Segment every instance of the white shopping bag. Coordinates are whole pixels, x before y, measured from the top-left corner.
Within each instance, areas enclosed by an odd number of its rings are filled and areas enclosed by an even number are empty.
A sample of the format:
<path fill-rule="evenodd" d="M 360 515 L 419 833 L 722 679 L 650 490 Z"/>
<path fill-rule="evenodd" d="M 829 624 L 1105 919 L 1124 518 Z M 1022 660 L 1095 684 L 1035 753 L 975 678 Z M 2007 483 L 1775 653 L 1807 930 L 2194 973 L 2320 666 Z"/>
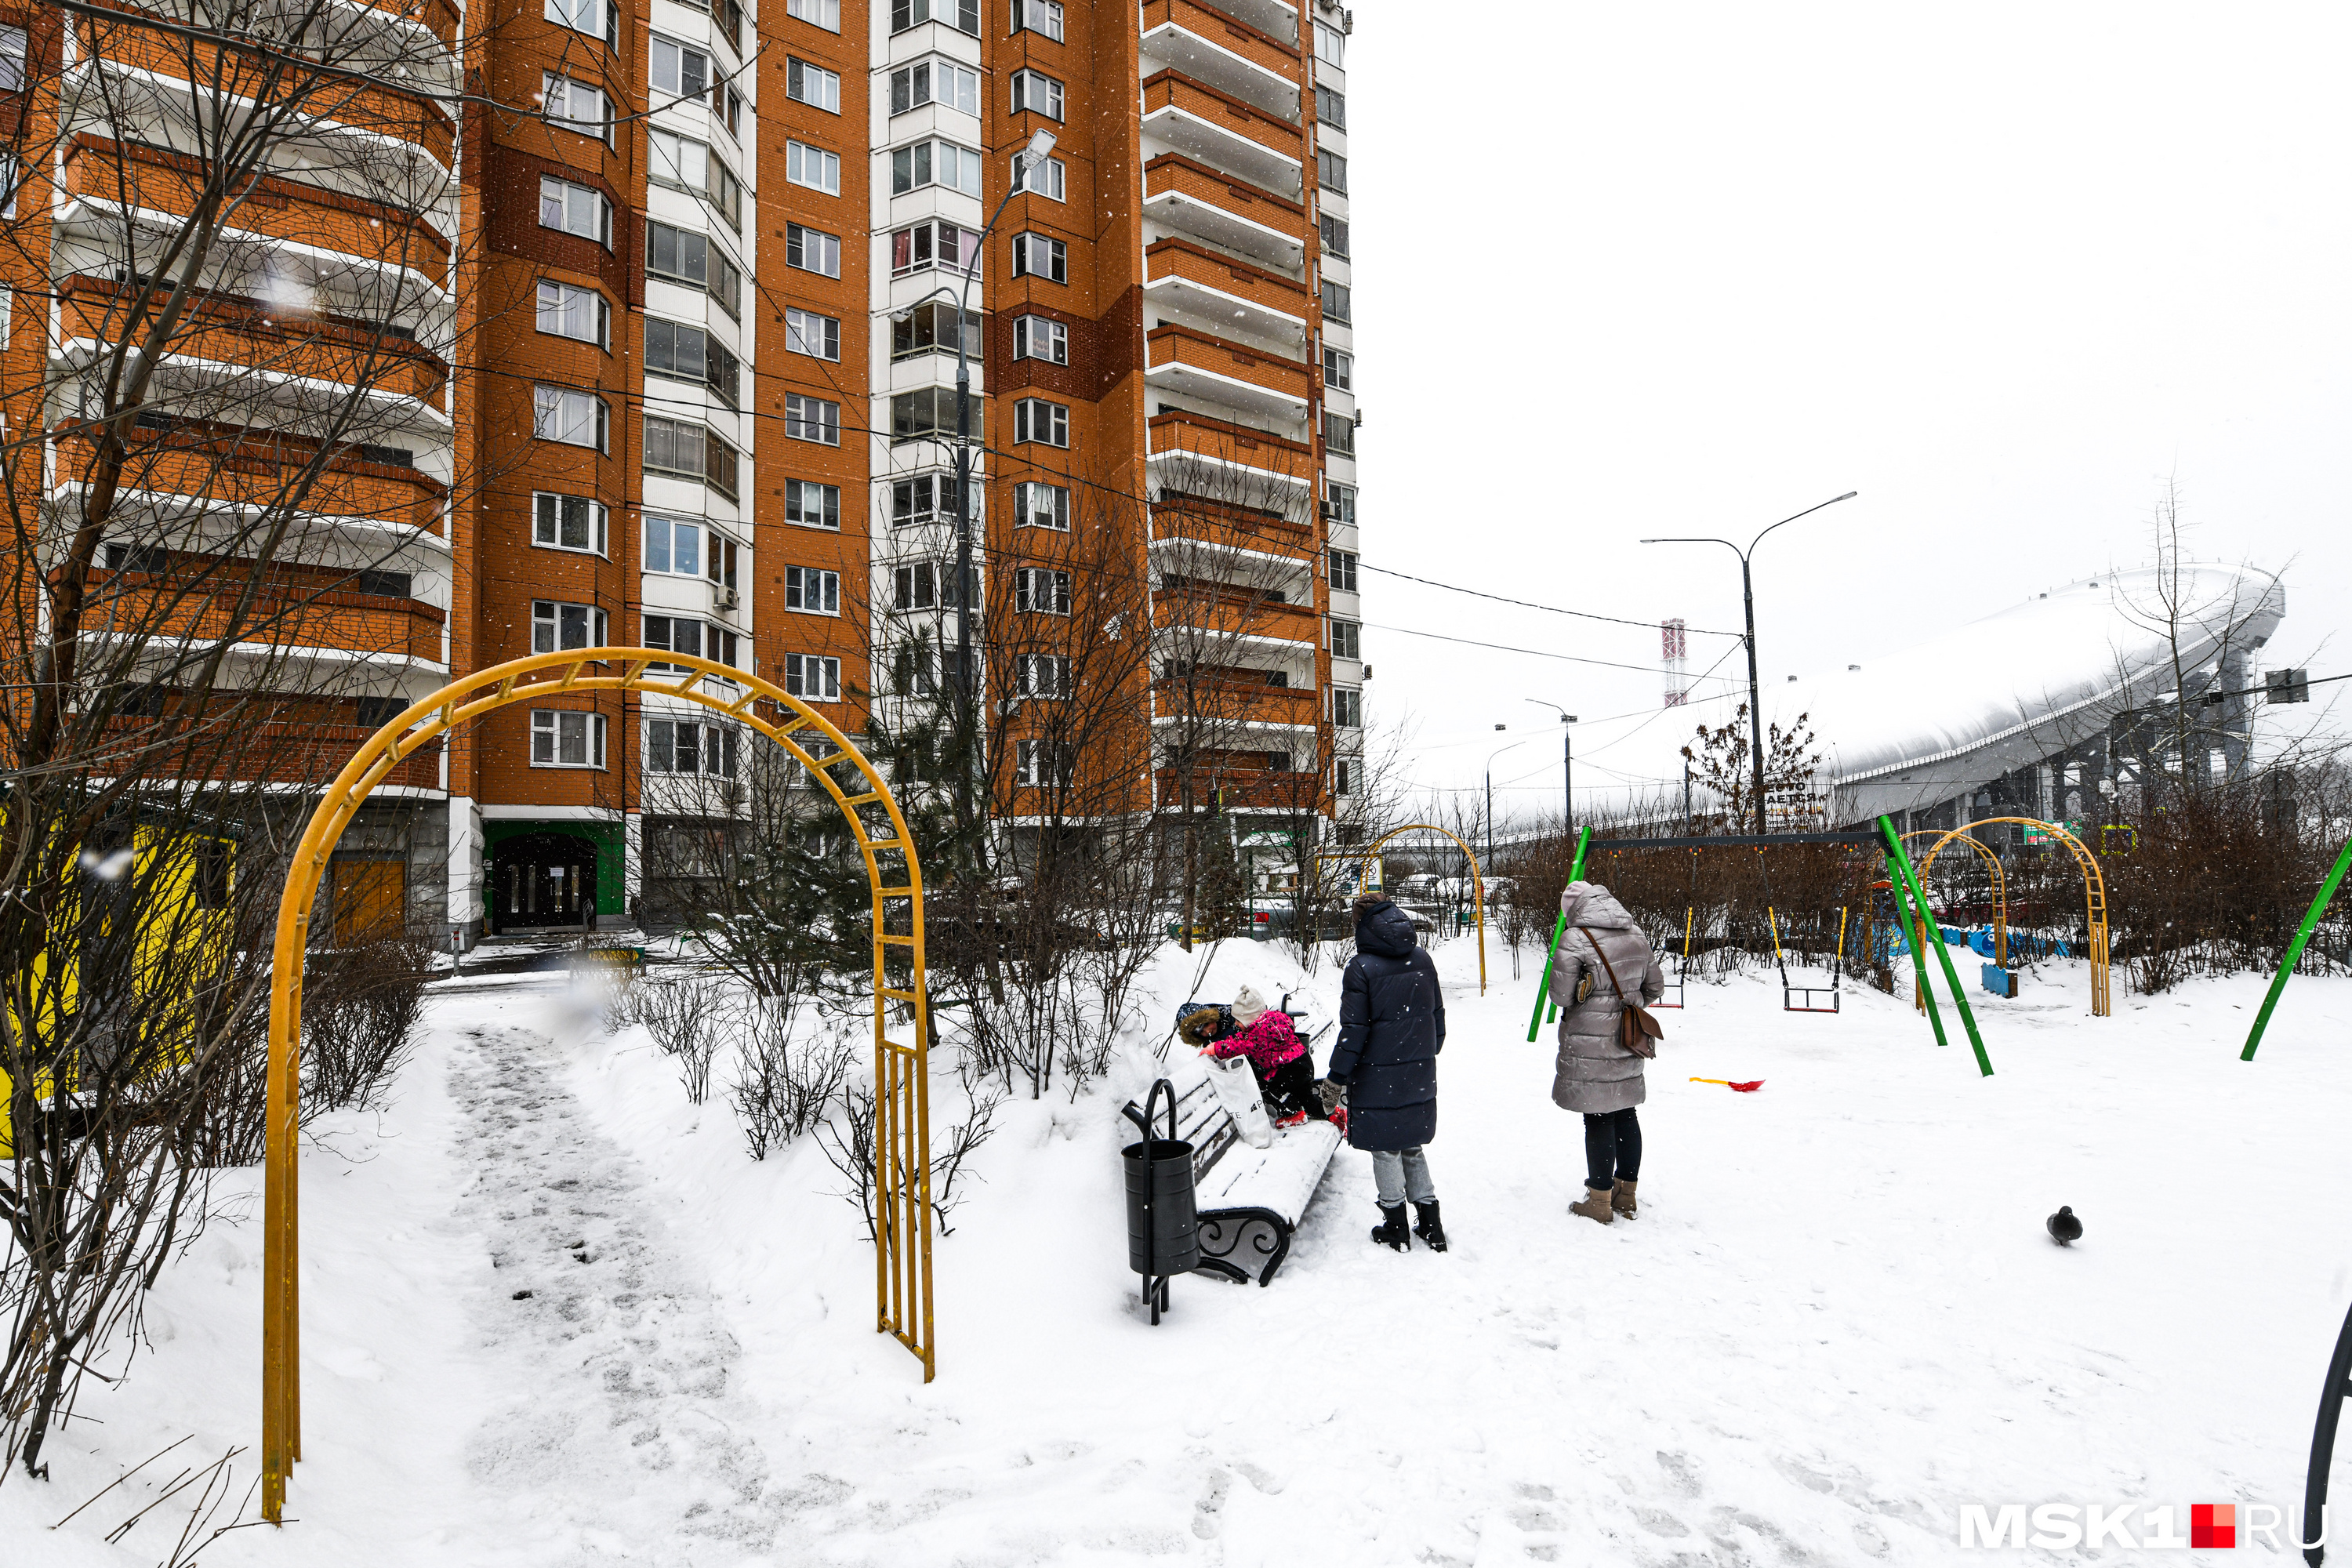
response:
<path fill-rule="evenodd" d="M 1269 1148 L 1274 1141 L 1272 1125 L 1264 1106 L 1262 1093 L 1255 1076 L 1245 1058 L 1214 1058 L 1202 1054 L 1202 1061 L 1215 1096 L 1235 1123 L 1239 1137 L 1255 1149 Z"/>

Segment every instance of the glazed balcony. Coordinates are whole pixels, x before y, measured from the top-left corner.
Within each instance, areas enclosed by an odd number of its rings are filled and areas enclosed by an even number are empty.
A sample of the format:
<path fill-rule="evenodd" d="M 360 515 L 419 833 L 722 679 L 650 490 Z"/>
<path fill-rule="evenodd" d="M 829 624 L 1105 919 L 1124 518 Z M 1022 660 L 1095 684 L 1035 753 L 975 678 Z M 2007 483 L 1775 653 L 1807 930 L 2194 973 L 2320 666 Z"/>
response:
<path fill-rule="evenodd" d="M 121 489 L 185 511 L 215 508 L 259 509 L 285 503 L 316 449 L 264 438 L 151 437 L 131 441 L 121 480 Z M 301 499 L 304 512 L 439 536 L 447 486 L 419 469 L 352 455 L 327 458 Z M 79 487 L 98 455 L 93 442 L 84 436 L 60 434 L 56 482 L 60 489 Z"/>
<path fill-rule="evenodd" d="M 1275 510 L 1231 504 L 1222 498 L 1190 494 L 1171 487 L 1159 488 L 1150 511 L 1153 551 L 1175 555 L 1190 545 L 1210 553 L 1223 553 L 1311 569 L 1319 552 L 1315 530 L 1309 522 Z"/>
<path fill-rule="evenodd" d="M 318 317 L 274 318 L 251 303 L 215 297 L 196 300 L 169 344 L 168 357 L 252 367 L 266 373 L 343 386 L 362 387 L 383 395 L 430 401 L 438 397 L 448 377 L 446 363 L 413 343 Z M 62 332 L 68 347 L 77 340 L 110 346 L 130 330 L 121 317 L 136 298 L 130 287 L 86 275 L 68 279 L 60 288 Z"/>
<path fill-rule="evenodd" d="M 1303 424 L 1307 417 L 1313 380 L 1305 363 L 1244 347 L 1211 334 L 1168 323 L 1148 332 L 1147 386 L 1219 403 L 1254 418 Z"/>
<path fill-rule="evenodd" d="M 1303 191 L 1304 139 L 1300 131 L 1279 117 L 1171 69 L 1162 69 L 1143 81 L 1142 131 L 1182 153 L 1282 195 L 1295 196 Z"/>
<path fill-rule="evenodd" d="M 1302 267 L 1309 227 L 1303 206 L 1180 153 L 1161 153 L 1146 163 L 1145 214 L 1161 225 L 1181 229 L 1265 263 L 1295 270 Z"/>
<path fill-rule="evenodd" d="M 1299 58 L 1295 40 L 1288 42 L 1193 0 L 1148 0 L 1141 12 L 1141 51 L 1186 75 L 1295 122 L 1299 119 Z"/>
<path fill-rule="evenodd" d="M 1300 493 L 1312 491 L 1315 470 L 1314 451 L 1308 444 L 1190 410 L 1171 410 L 1148 419 L 1149 455 L 1154 483 L 1183 491 L 1215 495 L 1231 504 L 1261 506 L 1276 510 L 1286 510 Z"/>
<path fill-rule="evenodd" d="M 297 579 L 265 581 L 249 603 L 244 599 L 246 581 L 216 566 L 210 576 L 190 580 L 179 574 L 93 570 L 87 626 L 94 635 L 120 631 L 164 639 L 183 638 L 202 642 L 228 639 L 249 648 L 316 649 L 359 655 L 362 658 L 441 664 L 446 612 L 421 600 L 309 587 Z"/>
<path fill-rule="evenodd" d="M 451 256 L 448 241 L 415 215 L 295 181 L 268 175 L 255 183 L 243 197 L 224 238 L 234 248 L 300 258 L 317 278 L 362 268 L 407 272 L 414 279 L 406 292 L 412 303 L 421 303 L 424 289 L 437 294 Z M 87 135 L 75 138 L 63 163 L 63 189 L 68 204 L 77 200 L 184 218 L 193 209 L 204 173 L 197 160 L 179 153 Z M 101 221 L 92 237 L 119 244 L 121 234 L 114 221 Z M 76 226 L 69 206 L 61 220 L 69 230 Z"/>
<path fill-rule="evenodd" d="M 1145 296 L 1153 304 L 1189 311 L 1222 325 L 1230 322 L 1237 330 L 1286 342 L 1304 343 L 1307 331 L 1307 298 L 1301 285 L 1280 275 L 1234 260 L 1187 240 L 1163 237 L 1147 247 Z"/>
<path fill-rule="evenodd" d="M 1207 0 L 1208 8 L 1274 38 L 1296 41 L 1301 36 L 1297 8 L 1283 0 Z"/>

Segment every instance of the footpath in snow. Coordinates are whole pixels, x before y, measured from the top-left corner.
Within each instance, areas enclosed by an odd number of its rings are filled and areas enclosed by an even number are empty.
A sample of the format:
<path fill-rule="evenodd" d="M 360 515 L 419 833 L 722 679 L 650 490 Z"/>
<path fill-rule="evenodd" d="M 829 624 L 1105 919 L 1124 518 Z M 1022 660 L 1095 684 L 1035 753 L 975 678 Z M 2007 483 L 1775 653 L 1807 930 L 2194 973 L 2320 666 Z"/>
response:
<path fill-rule="evenodd" d="M 1342 1150 L 1270 1289 L 1181 1278 L 1163 1326 L 1148 1328 L 1125 1267 L 1116 1091 L 1008 1105 L 952 1235 L 937 1243 L 940 1379 L 873 1329 L 873 1252 L 814 1147 L 751 1163 L 721 1101 L 696 1110 L 639 1031 L 607 1034 L 554 977 L 524 976 L 442 995 L 388 1113 L 322 1127 L 304 1165 L 305 1439 L 286 1528 L 224 1536 L 201 1562 L 294 1565 L 1404 1563 L 1951 1563 L 1964 1504 L 2265 1502 L 2294 1514 L 2321 1372 L 2352 1289 L 2350 981 L 2296 980 L 2254 1066 L 2235 1059 L 2262 981 L 2204 982 L 2090 1019 L 2081 969 L 2046 966 L 2014 1002 L 1975 996 L 1998 1076 L 1979 1080 L 1964 1043 L 1940 1051 L 1906 998 L 1848 991 L 1842 1016 L 1788 1016 L 1762 980 L 1694 986 L 1651 1073 L 1641 1219 L 1602 1228 L 1564 1212 L 1581 1186 L 1580 1124 L 1549 1103 L 1551 1048 L 1524 1042 L 1530 988 L 1498 953 L 1482 1000 L 1472 946 L 1441 947 L 1450 1019 L 1433 1164 L 1453 1250 L 1377 1250 L 1369 1160 Z M 180 1524 L 168 1503 L 115 1547 L 102 1536 L 163 1489 L 142 1476 L 54 1532 L 57 1519 L 174 1437 L 207 1458 L 258 1436 L 257 1226 L 221 1222 L 167 1274 L 149 1315 L 154 1348 L 53 1446 L 51 1483 L 0 1482 L 0 1562 L 115 1568 L 163 1560 Z M 1334 1012 L 1338 969 L 1303 975 L 1276 949 L 1227 943 L 1198 994 L 1304 988 Z M 1142 1007 L 1157 1031 L 1201 961 L 1170 954 Z M 2061 1251 L 2041 1224 L 2063 1202 L 2084 1218 L 2084 1241 Z M 1754 1096 L 1685 1081 L 1763 1078 Z"/>

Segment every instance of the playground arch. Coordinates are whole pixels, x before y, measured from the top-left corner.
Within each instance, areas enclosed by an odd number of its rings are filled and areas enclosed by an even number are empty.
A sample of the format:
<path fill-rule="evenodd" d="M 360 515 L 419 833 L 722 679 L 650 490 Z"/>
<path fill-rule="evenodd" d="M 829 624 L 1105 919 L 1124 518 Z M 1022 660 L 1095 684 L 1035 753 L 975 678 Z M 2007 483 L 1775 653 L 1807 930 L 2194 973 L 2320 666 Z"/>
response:
<path fill-rule="evenodd" d="M 2086 903 L 2093 1016 L 2111 1016 L 2108 926 L 2103 878 L 2096 860 L 2084 845 L 2062 825 L 2051 821 L 2020 816 L 1995 816 L 1967 823 L 1940 836 L 1919 865 L 1922 887 L 1937 856 L 1947 844 L 1957 838 L 1969 838 L 1974 829 L 1998 824 L 2018 824 L 2041 830 L 2061 842 L 2074 858 L 2084 877 Z"/>
<path fill-rule="evenodd" d="M 2006 965 L 2008 953 L 2005 874 L 1997 855 L 1987 845 L 1962 830 L 1956 835 L 1958 840 L 1969 846 L 1985 864 L 1990 877 L 1994 905 L 1993 926 L 1995 963 Z M 1937 829 L 1919 829 L 1901 836 L 1906 842 L 1915 838 L 1935 837 Z M 1923 883 L 1932 865 L 1933 850 L 1918 869 Z M 1924 1011 L 1924 1001 L 1919 1005 Z"/>
<path fill-rule="evenodd" d="M 1474 909 L 1478 945 L 1481 994 L 1485 994 L 1486 987 L 1486 968 L 1484 941 L 1484 913 L 1483 874 L 1477 857 L 1466 842 L 1450 831 L 1432 824 L 1414 823 L 1390 829 L 1363 847 L 1339 851 L 1334 858 L 1349 859 L 1375 860 L 1381 847 L 1391 839 L 1407 832 L 1424 831 L 1436 833 L 1456 844 L 1467 859 L 1472 871 L 1474 889 Z"/>
<path fill-rule="evenodd" d="M 281 898 L 275 940 L 268 1044 L 263 1293 L 263 1512 L 280 1523 L 289 1471 L 300 1456 L 298 1186 L 299 1071 L 303 966 L 313 902 L 337 840 L 372 791 L 402 760 L 456 727 L 515 703 L 596 691 L 648 692 L 698 704 L 770 737 L 807 771 L 844 814 L 865 862 L 871 895 L 877 1106 L 875 1131 L 878 1331 L 891 1333 L 920 1360 L 927 1383 L 936 1374 L 932 1309 L 927 1069 L 928 1011 L 920 868 L 907 826 L 885 781 L 845 734 L 769 680 L 700 658 L 625 647 L 598 647 L 529 657 L 480 670 L 410 706 L 368 739 L 325 792 L 299 843 Z M 895 1000 L 912 1009 L 912 1045 L 887 1038 L 886 1008 Z M 740 697 L 705 690 L 705 677 L 719 677 L 743 690 Z M 820 737 L 831 751 L 812 751 L 795 737 Z M 758 711 L 764 700 L 779 713 L 772 719 Z"/>

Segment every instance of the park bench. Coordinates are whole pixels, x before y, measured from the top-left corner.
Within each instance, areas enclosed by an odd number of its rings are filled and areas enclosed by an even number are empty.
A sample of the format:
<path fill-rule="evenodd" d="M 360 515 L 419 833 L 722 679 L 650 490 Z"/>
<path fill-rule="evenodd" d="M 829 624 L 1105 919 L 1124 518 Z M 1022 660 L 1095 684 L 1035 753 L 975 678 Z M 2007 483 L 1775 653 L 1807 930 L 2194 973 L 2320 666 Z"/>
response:
<path fill-rule="evenodd" d="M 1177 1089 L 1177 1137 L 1192 1143 L 1202 1270 L 1238 1283 L 1269 1284 L 1287 1255 L 1293 1235 L 1342 1139 L 1332 1122 L 1313 1120 L 1275 1131 L 1272 1145 L 1263 1150 L 1250 1147 L 1210 1086 L 1206 1069 L 1187 1051 L 1179 1051 L 1165 1073 Z M 1213 1004 L 1194 1004 L 1179 1010 L 1181 1015 Z"/>

